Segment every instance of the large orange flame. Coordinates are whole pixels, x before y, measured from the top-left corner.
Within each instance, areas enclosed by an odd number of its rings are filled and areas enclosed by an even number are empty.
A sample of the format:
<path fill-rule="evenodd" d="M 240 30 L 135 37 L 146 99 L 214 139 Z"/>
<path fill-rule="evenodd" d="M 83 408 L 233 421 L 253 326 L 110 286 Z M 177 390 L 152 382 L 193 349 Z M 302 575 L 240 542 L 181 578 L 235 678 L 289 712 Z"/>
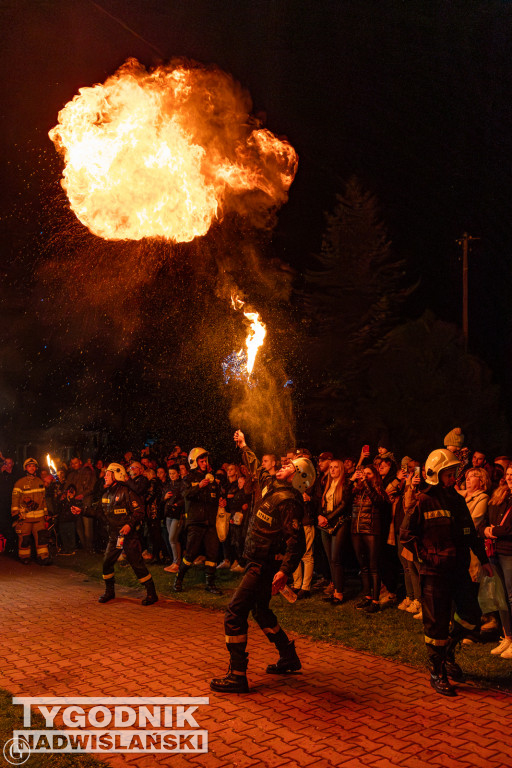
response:
<path fill-rule="evenodd" d="M 161 237 L 177 242 L 186 242 L 207 233 L 213 221 L 229 211 L 258 216 L 285 202 L 297 168 L 297 154 L 289 143 L 258 127 L 250 115 L 251 104 L 248 96 L 232 78 L 218 69 L 180 63 L 159 67 L 149 72 L 133 58 L 102 84 L 84 88 L 59 112 L 58 123 L 48 134 L 65 161 L 62 183 L 76 217 L 94 234 L 109 240 Z"/>
<path fill-rule="evenodd" d="M 256 357 L 259 349 L 263 343 L 266 335 L 266 326 L 261 320 L 259 313 L 255 312 L 248 312 L 244 311 L 243 314 L 251 323 L 246 340 L 246 357 L 245 368 L 247 372 L 247 379 L 249 380 L 253 370 Z M 235 310 L 241 309 L 246 303 L 236 296 L 232 295 L 231 299 L 232 305 Z M 238 358 L 242 358 L 243 353 L 241 349 L 238 354 Z"/>

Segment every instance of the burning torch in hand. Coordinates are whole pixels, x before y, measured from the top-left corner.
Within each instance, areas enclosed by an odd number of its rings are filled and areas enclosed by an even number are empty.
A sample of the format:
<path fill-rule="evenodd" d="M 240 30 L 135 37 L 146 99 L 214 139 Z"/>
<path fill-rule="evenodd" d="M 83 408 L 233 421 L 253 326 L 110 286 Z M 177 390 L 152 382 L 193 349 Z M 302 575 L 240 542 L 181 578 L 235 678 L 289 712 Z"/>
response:
<path fill-rule="evenodd" d="M 55 464 L 51 458 L 50 454 L 47 454 L 47 465 L 50 473 L 57 482 L 58 478 L 58 474 L 57 469 Z"/>

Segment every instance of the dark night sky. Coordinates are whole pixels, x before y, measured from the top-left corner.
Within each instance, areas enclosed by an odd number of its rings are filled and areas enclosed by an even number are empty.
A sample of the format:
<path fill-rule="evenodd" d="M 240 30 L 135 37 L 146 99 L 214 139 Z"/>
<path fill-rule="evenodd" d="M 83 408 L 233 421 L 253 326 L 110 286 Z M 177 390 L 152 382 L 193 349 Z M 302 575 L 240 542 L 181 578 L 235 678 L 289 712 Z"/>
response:
<path fill-rule="evenodd" d="M 3 0 L 2 7 L 4 38 L 2 45 L 3 93 L 2 103 L 3 171 L 2 195 L 3 255 L 3 367 L 15 358 L 28 357 L 36 330 L 29 317 L 35 300 L 29 278 L 42 251 L 48 253 L 38 240 L 39 224 L 49 189 L 58 183 L 59 165 L 46 132 L 55 124 L 58 111 L 81 87 L 103 81 L 130 55 L 150 66 L 179 55 L 214 64 L 231 73 L 252 95 L 255 112 L 264 113 L 270 130 L 287 136 L 299 153 L 300 168 L 287 205 L 281 210 L 273 244 L 278 255 L 300 270 L 320 246 L 323 217 L 346 179 L 354 173 L 377 195 L 396 251 L 407 259 L 411 275 L 421 277 L 422 283 L 408 310 L 412 316 L 428 305 L 444 319 L 458 322 L 461 314 L 460 267 L 455 239 L 466 230 L 481 238 L 471 258 L 471 348 L 487 360 L 506 387 L 510 324 L 512 92 L 512 2 L 384 0 L 104 0 L 98 5 L 120 20 L 116 21 L 89 0 Z M 13 344 L 12 322 L 21 323 Z M 6 398 L 1 407 L 12 408 L 12 399 Z"/>

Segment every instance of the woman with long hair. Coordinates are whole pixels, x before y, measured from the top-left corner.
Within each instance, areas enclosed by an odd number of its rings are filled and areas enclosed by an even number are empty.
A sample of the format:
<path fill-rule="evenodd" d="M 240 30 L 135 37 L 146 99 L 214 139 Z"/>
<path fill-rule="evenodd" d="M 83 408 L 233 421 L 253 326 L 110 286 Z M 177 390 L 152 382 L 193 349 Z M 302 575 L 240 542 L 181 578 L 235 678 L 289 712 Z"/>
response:
<path fill-rule="evenodd" d="M 318 523 L 321 530 L 322 541 L 329 563 L 334 590 L 333 595 L 324 599 L 334 606 L 341 605 L 344 601 L 344 572 L 343 555 L 350 527 L 350 513 L 347 501 L 347 487 L 345 481 L 345 473 L 343 461 L 337 460 L 332 460 L 329 467 L 327 481 L 322 498 L 321 511 L 318 517 Z"/>
<path fill-rule="evenodd" d="M 507 608 L 499 611 L 504 635 L 499 645 L 491 650 L 491 654 L 500 656 L 507 659 L 512 659 L 512 465 L 509 465 L 505 473 L 505 484 L 499 486 L 494 492 L 489 502 L 486 514 L 479 527 L 479 532 L 485 536 L 487 541 L 486 549 L 493 568 L 502 581 L 507 602 Z"/>
<path fill-rule="evenodd" d="M 379 570 L 379 560 L 383 530 L 383 522 L 389 506 L 389 502 L 379 473 L 375 466 L 369 465 L 363 467 L 359 466 L 351 479 L 352 484 L 352 540 L 356 556 L 359 563 L 364 597 L 356 606 L 357 609 L 372 613 L 379 611 L 379 600 L 381 581 Z"/>

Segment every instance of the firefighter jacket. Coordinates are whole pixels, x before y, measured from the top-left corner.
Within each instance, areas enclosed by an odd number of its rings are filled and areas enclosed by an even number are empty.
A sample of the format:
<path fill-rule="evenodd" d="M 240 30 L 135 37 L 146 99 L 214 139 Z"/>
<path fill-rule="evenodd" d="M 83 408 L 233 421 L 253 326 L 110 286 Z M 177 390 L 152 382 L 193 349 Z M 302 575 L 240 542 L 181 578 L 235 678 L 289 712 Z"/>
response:
<path fill-rule="evenodd" d="M 260 465 L 256 456 L 252 450 L 247 445 L 241 449 L 243 462 L 249 471 L 251 480 L 256 486 L 253 504 L 253 509 L 256 510 L 260 504 L 261 500 L 272 486 L 276 475 L 272 475 Z"/>
<path fill-rule="evenodd" d="M 366 478 L 362 483 L 361 487 L 356 487 L 351 483 L 352 522 L 351 528 L 352 534 L 380 535 L 385 530 L 387 535 L 386 520 L 387 520 L 389 529 L 389 502 Z"/>
<path fill-rule="evenodd" d="M 250 521 L 245 543 L 244 556 L 248 561 L 260 564 L 272 564 L 279 560 L 279 570 L 290 576 L 297 568 L 306 549 L 303 525 L 304 503 L 301 494 L 288 483 L 275 480 L 272 476 L 272 485 L 260 502 Z"/>
<path fill-rule="evenodd" d="M 117 482 L 104 489 L 102 497 L 102 509 L 107 521 L 110 535 L 116 533 L 126 525 L 130 525 L 132 532 L 144 518 L 144 508 L 140 498 L 124 482 Z"/>
<path fill-rule="evenodd" d="M 46 490 L 43 482 L 40 477 L 28 474 L 19 480 L 13 486 L 11 512 L 14 522 L 20 519 L 33 522 L 44 519 L 47 510 L 46 499 Z"/>
<path fill-rule="evenodd" d="M 191 471 L 182 481 L 182 493 L 187 503 L 186 510 L 186 525 L 194 525 L 215 526 L 219 502 L 223 494 L 220 484 L 216 483 L 215 479 L 207 485 L 200 489 L 199 484 L 207 475 L 212 473 L 207 470 L 203 472 L 197 468 Z"/>
<path fill-rule="evenodd" d="M 447 488 L 437 485 L 431 487 L 427 493 L 420 494 L 415 505 L 406 512 L 400 531 L 400 541 L 406 549 L 417 555 L 421 574 L 434 575 L 451 572 L 460 567 L 467 570 L 470 563 L 470 549 L 476 555 L 482 564 L 488 563 L 483 541 L 478 535 L 473 523 L 469 510 L 464 500 L 454 488 Z"/>

